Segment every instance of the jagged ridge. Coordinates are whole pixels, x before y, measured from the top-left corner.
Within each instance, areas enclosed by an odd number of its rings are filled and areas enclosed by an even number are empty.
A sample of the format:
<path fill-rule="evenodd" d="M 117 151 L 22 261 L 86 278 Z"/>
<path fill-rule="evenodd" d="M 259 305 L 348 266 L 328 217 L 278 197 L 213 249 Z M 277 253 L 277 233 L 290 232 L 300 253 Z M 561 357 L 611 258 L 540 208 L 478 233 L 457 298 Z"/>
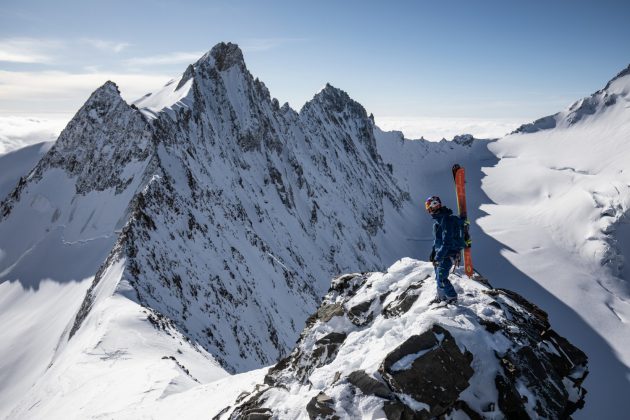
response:
<path fill-rule="evenodd" d="M 552 330 L 546 313 L 517 294 L 504 289 L 494 289 L 479 275 L 474 280 L 452 276 L 461 301 L 456 305 L 443 306 L 430 303 L 436 294 L 432 264 L 403 258 L 385 273 L 349 274 L 335 279 L 321 306 L 309 319 L 292 354 L 269 370 L 264 380 L 250 395 L 239 398 L 235 408 L 227 409 L 216 417 L 235 419 L 255 415 L 261 418 L 435 418 L 446 415 L 463 415 L 473 419 L 492 417 L 521 418 L 566 418 L 583 405 L 586 391 L 580 386 L 587 374 L 587 356 Z"/>
<path fill-rule="evenodd" d="M 298 113 L 272 99 L 266 87 L 246 70 L 241 51 L 235 44 L 219 44 L 184 72 L 180 80 L 169 82 L 162 91 L 147 96 L 130 107 L 121 102 L 115 85 L 108 83 L 95 92 L 65 131 L 57 147 L 45 159 L 35 176 L 40 179 L 49 167 L 61 168 L 77 179 L 77 194 L 113 188 L 120 194 L 133 179 L 143 180 L 124 210 L 125 227 L 106 263 L 100 268 L 69 333 L 74 336 L 96 302 L 96 290 L 109 265 L 124 261 L 122 280 L 135 288 L 138 302 L 165 317 L 189 339 L 211 352 L 230 371 L 241 371 L 272 363 L 289 351 L 301 323 L 318 302 L 326 287 L 321 278 L 357 267 L 380 268 L 398 251 L 386 246 L 383 233 L 387 218 L 407 203 L 407 196 L 398 188 L 376 150 L 372 121 L 364 109 L 344 92 L 328 85 Z M 148 99 L 167 96 L 176 102 L 159 110 L 154 101 L 150 112 L 142 106 Z M 142 161 L 141 169 L 126 180 L 120 175 L 132 161 Z M 87 144 L 79 146 L 78 132 L 88 133 Z M 77 166 L 80 157 L 88 164 Z"/>

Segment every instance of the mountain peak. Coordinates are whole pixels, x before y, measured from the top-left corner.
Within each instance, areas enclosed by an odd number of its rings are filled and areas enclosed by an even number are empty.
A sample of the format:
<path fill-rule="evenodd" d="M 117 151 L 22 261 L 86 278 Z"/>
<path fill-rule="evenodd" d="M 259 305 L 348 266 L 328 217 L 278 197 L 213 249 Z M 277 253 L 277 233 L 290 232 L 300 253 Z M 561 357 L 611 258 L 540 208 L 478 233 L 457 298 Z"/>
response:
<path fill-rule="evenodd" d="M 107 81 L 93 92 L 88 99 L 77 113 L 74 118 L 83 118 L 84 114 L 87 114 L 91 120 L 99 120 L 116 108 L 122 103 L 126 104 L 121 95 L 118 87 L 113 81 Z"/>
<path fill-rule="evenodd" d="M 322 105 L 325 109 L 329 109 L 335 112 L 342 113 L 344 109 L 349 108 L 366 118 L 367 118 L 367 113 L 363 107 L 349 96 L 347 92 L 335 87 L 327 82 L 323 89 L 314 96 L 312 100 L 306 103 L 302 109 L 306 109 L 310 107 L 315 103 Z"/>
<path fill-rule="evenodd" d="M 324 87 L 316 96 L 330 97 L 334 97 L 341 98 L 345 100 L 351 100 L 348 94 L 344 91 L 334 86 L 327 82 Z"/>
<path fill-rule="evenodd" d="M 608 89 L 613 82 L 622 78 L 626 76 L 630 75 L 630 63 L 627 67 L 620 72 L 608 82 L 604 89 L 604 90 Z"/>
<path fill-rule="evenodd" d="M 226 43 L 222 42 L 213 47 L 208 54 L 215 60 L 216 67 L 220 71 L 226 70 L 236 65 L 243 67 L 245 67 L 245 64 L 242 52 L 238 45 L 230 42 Z"/>
<path fill-rule="evenodd" d="M 94 99 L 99 99 L 109 97 L 120 97 L 120 91 L 117 84 L 109 80 L 102 85 L 93 92 L 88 100 L 88 102 Z"/>

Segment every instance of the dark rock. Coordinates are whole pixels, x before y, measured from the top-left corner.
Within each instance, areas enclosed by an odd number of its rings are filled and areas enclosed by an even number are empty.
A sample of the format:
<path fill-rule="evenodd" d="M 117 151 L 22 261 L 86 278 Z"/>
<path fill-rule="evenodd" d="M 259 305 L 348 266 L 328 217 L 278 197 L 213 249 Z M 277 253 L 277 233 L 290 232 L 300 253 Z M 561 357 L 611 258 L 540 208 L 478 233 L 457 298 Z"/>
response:
<path fill-rule="evenodd" d="M 315 343 L 317 347 L 312 351 L 312 356 L 315 361 L 315 365 L 319 367 L 329 363 L 335 358 L 339 348 L 347 336 L 345 333 L 339 333 L 333 332 L 320 339 Z"/>
<path fill-rule="evenodd" d="M 544 311 L 534 304 L 530 302 L 518 294 L 512 291 L 505 289 L 495 289 L 501 294 L 506 296 L 527 310 L 528 314 L 533 315 L 542 325 L 546 327 L 545 330 L 548 329 L 549 324 L 548 319 L 548 314 Z"/>
<path fill-rule="evenodd" d="M 318 419 L 339 419 L 339 417 L 335 415 L 334 403 L 331 397 L 322 392 L 320 392 L 317 396 L 313 397 L 307 405 L 306 409 L 309 416 L 309 419 L 313 420 Z"/>
<path fill-rule="evenodd" d="M 319 308 L 317 312 L 316 318 L 323 322 L 327 322 L 331 319 L 336 316 L 343 316 L 345 312 L 344 311 L 342 303 L 334 303 L 336 304 L 327 305 Z"/>
<path fill-rule="evenodd" d="M 356 274 L 358 273 L 353 273 L 340 276 L 334 279 L 331 284 L 330 291 L 335 291 L 339 293 L 349 292 L 353 293 L 360 287 L 364 284 L 366 280 L 370 273 Z"/>
<path fill-rule="evenodd" d="M 470 146 L 473 142 L 476 139 L 470 134 L 464 134 L 460 135 L 457 135 L 453 137 L 453 142 L 454 142 L 463 146 Z"/>
<path fill-rule="evenodd" d="M 191 65 L 189 65 L 183 74 L 181 79 L 176 87 L 176 90 L 178 90 L 184 86 L 188 80 L 189 80 L 194 77 L 194 67 Z"/>
<path fill-rule="evenodd" d="M 502 329 L 500 325 L 495 323 L 491 321 L 480 319 L 479 323 L 485 327 L 485 329 L 491 333 L 494 333 L 501 330 Z"/>
<path fill-rule="evenodd" d="M 363 394 L 370 395 L 374 395 L 381 398 L 386 398 L 388 399 L 392 397 L 392 392 L 385 384 L 375 379 L 362 370 L 352 372 L 348 377 L 348 380 L 351 384 L 360 389 Z"/>
<path fill-rule="evenodd" d="M 229 43 L 223 43 L 223 42 L 214 46 L 210 52 L 210 53 L 216 62 L 216 68 L 220 71 L 226 70 L 235 65 L 243 67 L 245 65 L 243 56 L 241 51 L 237 44 Z"/>
<path fill-rule="evenodd" d="M 557 346 L 561 349 L 561 353 L 564 357 L 552 352 L 547 353 L 551 360 L 554 367 L 561 376 L 569 376 L 576 366 L 586 366 L 588 359 L 585 353 L 574 346 L 563 337 L 558 335 L 555 331 L 550 329 L 546 331 L 543 337 Z"/>
<path fill-rule="evenodd" d="M 418 413 L 399 401 L 386 401 L 383 406 L 383 410 L 388 420 L 422 420 L 430 418 L 428 412 L 424 411 Z"/>
<path fill-rule="evenodd" d="M 264 382 L 266 385 L 273 386 L 277 384 L 276 377 L 283 371 L 287 369 L 291 366 L 292 357 L 290 355 L 280 360 L 276 365 L 271 367 L 267 373 L 264 378 Z"/>
<path fill-rule="evenodd" d="M 271 410 L 264 408 L 255 408 L 257 409 L 252 409 L 243 413 L 241 418 L 245 420 L 267 420 L 273 418 L 273 413 Z"/>
<path fill-rule="evenodd" d="M 451 334 L 447 330 L 435 324 L 432 329 L 420 335 L 412 336 L 400 346 L 387 355 L 379 370 L 383 377 L 392 389 L 397 392 L 404 393 L 418 401 L 430 405 L 430 416 L 438 416 L 447 412 L 458 399 L 459 395 L 469 385 L 468 381 L 475 371 L 471 368 L 472 356 L 469 352 L 462 353 Z M 396 370 L 395 364 L 405 357 L 422 352 L 410 365 L 407 369 Z"/>
<path fill-rule="evenodd" d="M 401 300 L 397 299 L 389 304 L 387 306 L 383 311 L 383 315 L 387 318 L 397 317 L 407 312 L 415 302 L 418 298 L 418 295 L 405 295 Z"/>
<path fill-rule="evenodd" d="M 373 301 L 366 301 L 352 307 L 348 312 L 348 317 L 353 324 L 359 326 L 364 326 L 371 322 L 373 318 L 372 314 L 368 312 L 371 307 Z"/>
<path fill-rule="evenodd" d="M 418 298 L 418 295 L 414 291 L 420 288 L 426 278 L 418 282 L 412 284 L 401 294 L 393 301 L 386 306 L 383 311 L 383 315 L 387 318 L 397 317 L 407 312 L 413 305 Z"/>
<path fill-rule="evenodd" d="M 459 400 L 454 404 L 455 409 L 462 411 L 468 416 L 470 420 L 483 420 L 483 417 L 471 408 L 465 401 Z"/>
<path fill-rule="evenodd" d="M 263 406 L 264 402 L 265 402 L 264 391 L 259 391 L 250 398 L 238 405 L 229 417 L 230 420 L 238 420 L 242 419 L 253 420 L 266 420 L 272 418 L 273 414 L 272 410 Z"/>
<path fill-rule="evenodd" d="M 346 333 L 342 333 L 332 332 L 323 337 L 316 341 L 316 344 L 321 345 L 333 345 L 338 347 L 344 341 L 346 337 Z"/>
<path fill-rule="evenodd" d="M 509 419 L 525 420 L 530 418 L 524 408 L 522 399 L 512 383 L 503 376 L 499 374 L 495 378 L 495 383 L 498 393 L 498 400 L 499 408 L 505 416 Z"/>
<path fill-rule="evenodd" d="M 341 345 L 346 338 L 346 334 L 333 332 L 321 338 L 315 342 L 316 347 L 312 354 L 311 361 L 308 365 L 312 368 L 306 369 L 310 373 L 315 368 L 326 365 L 334 360 Z M 305 374 L 303 378 L 307 378 Z"/>

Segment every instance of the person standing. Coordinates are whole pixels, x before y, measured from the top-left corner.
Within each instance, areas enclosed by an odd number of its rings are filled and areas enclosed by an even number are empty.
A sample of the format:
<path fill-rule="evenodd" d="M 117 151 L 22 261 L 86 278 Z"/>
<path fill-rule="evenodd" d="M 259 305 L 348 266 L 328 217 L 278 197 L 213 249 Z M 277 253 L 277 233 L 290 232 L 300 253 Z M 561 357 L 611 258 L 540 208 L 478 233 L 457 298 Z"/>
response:
<path fill-rule="evenodd" d="M 461 218 L 453 214 L 452 210 L 442 205 L 440 198 L 437 196 L 431 196 L 425 202 L 425 208 L 434 220 L 433 232 L 434 234 L 434 240 L 430 261 L 434 264 L 437 284 L 437 301 L 457 302 L 457 293 L 448 278 L 450 270 L 454 264 L 458 260 L 465 245 L 463 237 L 463 223 Z"/>

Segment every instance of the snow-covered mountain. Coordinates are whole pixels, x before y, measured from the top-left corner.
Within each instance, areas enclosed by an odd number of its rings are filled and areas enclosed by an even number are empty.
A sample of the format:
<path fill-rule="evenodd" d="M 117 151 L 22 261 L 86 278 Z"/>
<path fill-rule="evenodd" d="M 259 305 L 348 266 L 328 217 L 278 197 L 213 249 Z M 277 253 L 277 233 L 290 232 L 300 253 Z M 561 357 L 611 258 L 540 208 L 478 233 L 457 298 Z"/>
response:
<path fill-rule="evenodd" d="M 363 108 L 345 93 L 328 85 L 298 113 L 272 99 L 264 85 L 246 70 L 241 51 L 234 44 L 219 44 L 183 73 L 181 78 L 130 106 L 123 101 L 115 85 L 110 81 L 96 91 L 71 121 L 49 152 L 2 202 L 0 212 L 0 274 L 6 298 L 2 306 L 2 325 L 12 325 L 1 350 L 6 362 L 0 368 L 3 377 L 2 408 L 16 417 L 34 415 L 33 403 L 43 398 L 38 411 L 57 403 L 70 391 L 58 384 L 76 376 L 89 383 L 92 372 L 78 367 L 77 362 L 97 367 L 104 354 L 111 355 L 121 376 L 130 365 L 124 361 L 141 357 L 166 369 L 165 376 L 176 374 L 181 386 L 273 363 L 289 352 L 306 318 L 316 307 L 329 285 L 325 279 L 348 270 L 381 268 L 413 250 L 411 242 L 390 243 L 389 236 L 402 234 L 411 203 L 377 153 L 373 122 Z M 30 305 L 40 306 L 47 302 L 28 324 L 12 322 Z M 118 389 L 130 396 L 153 384 L 149 379 Z M 110 384 L 103 380 L 93 387 L 105 390 Z M 158 392 L 172 392 L 168 380 Z M 88 387 L 69 387 L 77 395 Z M 140 334 L 138 342 L 124 338 Z"/>
<path fill-rule="evenodd" d="M 383 271 L 400 257 L 426 258 L 430 249 L 431 224 L 421 205 L 425 196 L 437 194 L 454 207 L 450 167 L 457 162 L 466 167 L 474 243 L 473 257 L 478 268 L 497 286 L 515 290 L 548 312 L 554 328 L 589 355 L 588 403 L 576 416 L 617 415 L 630 408 L 623 397 L 630 390 L 627 269 L 622 259 L 629 254 L 627 221 L 630 180 L 624 165 L 630 157 L 629 73 L 624 71 L 599 92 L 559 114 L 525 126 L 501 140 L 480 140 L 465 136 L 437 143 L 405 140 L 401 133 L 380 131 L 363 107 L 339 89 L 327 85 L 298 112 L 272 98 L 265 85 L 248 72 L 241 51 L 234 44 L 219 44 L 174 80 L 130 105 L 124 102 L 111 81 L 95 91 L 34 169 L 7 154 L 16 169 L 0 179 L 18 184 L 0 199 L 0 324 L 0 417 L 33 418 L 138 417 L 140 406 L 157 417 L 177 412 L 176 404 L 193 405 L 189 397 L 214 395 L 212 408 L 223 407 L 265 374 L 256 370 L 290 353 L 307 317 L 317 308 L 333 276 L 346 272 Z"/>

